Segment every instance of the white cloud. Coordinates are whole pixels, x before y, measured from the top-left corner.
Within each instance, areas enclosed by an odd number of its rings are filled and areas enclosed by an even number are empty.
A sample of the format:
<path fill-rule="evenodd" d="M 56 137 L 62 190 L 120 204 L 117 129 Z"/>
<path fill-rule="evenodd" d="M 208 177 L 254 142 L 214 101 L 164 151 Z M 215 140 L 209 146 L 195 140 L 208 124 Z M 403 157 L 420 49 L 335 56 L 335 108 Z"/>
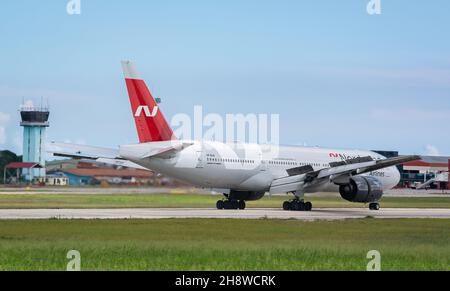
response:
<path fill-rule="evenodd" d="M 429 156 L 439 156 L 441 155 L 440 152 L 436 146 L 430 145 L 426 145 L 426 154 Z"/>
<path fill-rule="evenodd" d="M 10 119 L 10 115 L 5 113 L 0 112 L 0 145 L 2 145 L 6 143 L 6 138 L 7 140 L 6 133 L 6 126 Z"/>

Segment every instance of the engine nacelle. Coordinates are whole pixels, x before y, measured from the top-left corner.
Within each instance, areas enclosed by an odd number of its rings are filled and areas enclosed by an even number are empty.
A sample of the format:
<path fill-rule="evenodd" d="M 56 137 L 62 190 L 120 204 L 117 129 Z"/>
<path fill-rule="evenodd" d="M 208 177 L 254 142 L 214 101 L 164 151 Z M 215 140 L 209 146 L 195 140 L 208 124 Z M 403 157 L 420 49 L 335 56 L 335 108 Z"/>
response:
<path fill-rule="evenodd" d="M 341 185 L 339 189 L 342 198 L 348 201 L 353 202 L 367 203 L 379 201 L 383 195 L 383 189 L 382 184 L 377 178 L 370 176 L 357 176 L 350 178 L 350 184 Z"/>
<path fill-rule="evenodd" d="M 253 201 L 261 199 L 265 194 L 265 192 L 244 191 L 236 191 L 232 190 L 228 196 L 229 199 L 232 200 L 236 200 Z"/>

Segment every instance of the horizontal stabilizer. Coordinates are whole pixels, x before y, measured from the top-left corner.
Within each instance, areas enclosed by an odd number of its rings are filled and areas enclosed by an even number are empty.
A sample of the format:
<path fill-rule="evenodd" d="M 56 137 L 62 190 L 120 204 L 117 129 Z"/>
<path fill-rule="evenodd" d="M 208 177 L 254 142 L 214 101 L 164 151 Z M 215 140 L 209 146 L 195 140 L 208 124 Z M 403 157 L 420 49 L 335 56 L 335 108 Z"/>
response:
<path fill-rule="evenodd" d="M 193 143 L 187 142 L 183 142 L 176 140 L 172 141 L 164 142 L 154 142 L 142 144 L 128 145 L 120 146 L 120 156 L 132 160 L 139 160 L 149 158 L 165 158 L 169 157 L 173 154 L 182 150 L 194 144 Z"/>
<path fill-rule="evenodd" d="M 123 159 L 119 157 L 119 150 L 97 147 L 89 146 L 72 144 L 62 143 L 56 143 L 54 142 L 47 145 L 47 152 L 51 153 L 55 156 L 76 159 L 86 159 L 95 161 L 101 163 L 117 166 L 137 169 L 148 170 L 148 169 L 129 161 Z"/>
<path fill-rule="evenodd" d="M 56 156 L 72 158 L 79 159 L 96 159 L 103 158 L 116 159 L 120 158 L 118 150 L 105 148 L 82 145 L 71 144 L 63 143 L 57 143 L 53 142 L 46 145 L 46 151 Z"/>

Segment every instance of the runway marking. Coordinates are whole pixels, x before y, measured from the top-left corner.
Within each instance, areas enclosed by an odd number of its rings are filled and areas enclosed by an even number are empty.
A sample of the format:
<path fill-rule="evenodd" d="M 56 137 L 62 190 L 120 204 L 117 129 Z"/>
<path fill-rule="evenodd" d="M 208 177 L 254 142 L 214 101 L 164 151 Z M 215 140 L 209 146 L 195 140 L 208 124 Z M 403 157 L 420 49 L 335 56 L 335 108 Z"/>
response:
<path fill-rule="evenodd" d="M 343 208 L 329 208 L 325 209 L 315 209 L 310 212 L 297 212 L 285 211 L 278 209 L 258 209 L 236 210 L 196 209 L 0 209 L 0 220 L 27 219 L 51 219 L 55 218 L 62 219 L 156 219 L 179 218 L 207 218 L 230 219 L 294 219 L 310 221 L 315 220 L 336 220 L 371 217 L 383 219 L 390 218 L 429 218 L 450 219 L 450 209 L 383 209 L 379 211 L 371 211 L 367 209 Z"/>

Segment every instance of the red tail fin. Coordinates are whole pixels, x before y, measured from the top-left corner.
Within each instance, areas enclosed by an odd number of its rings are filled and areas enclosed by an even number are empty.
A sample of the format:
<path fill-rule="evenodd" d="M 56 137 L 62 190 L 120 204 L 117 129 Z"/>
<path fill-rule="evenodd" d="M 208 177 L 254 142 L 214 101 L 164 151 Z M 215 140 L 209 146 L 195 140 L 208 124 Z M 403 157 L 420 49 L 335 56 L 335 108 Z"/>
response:
<path fill-rule="evenodd" d="M 141 143 L 164 141 L 168 141 L 176 139 L 171 128 L 160 110 L 158 105 L 152 96 L 145 83 L 139 76 L 136 70 L 134 63 L 127 61 L 123 61 L 122 64 L 129 96 L 140 142 Z"/>

